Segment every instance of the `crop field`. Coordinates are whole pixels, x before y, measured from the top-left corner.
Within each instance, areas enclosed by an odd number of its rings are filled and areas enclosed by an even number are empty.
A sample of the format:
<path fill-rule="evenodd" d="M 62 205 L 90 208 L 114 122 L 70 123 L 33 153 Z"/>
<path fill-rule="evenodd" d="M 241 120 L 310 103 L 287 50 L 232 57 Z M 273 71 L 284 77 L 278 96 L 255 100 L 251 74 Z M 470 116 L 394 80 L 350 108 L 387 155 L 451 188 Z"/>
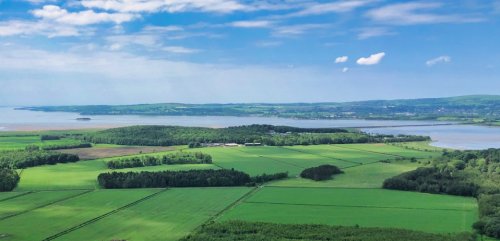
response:
<path fill-rule="evenodd" d="M 477 204 L 473 198 L 456 197 L 444 195 L 437 195 L 377 189 L 343 188 L 297 188 L 275 187 L 265 187 L 223 215 L 220 220 L 233 220 L 258 221 L 284 223 L 311 223 L 335 225 L 345 225 L 350 226 L 359 225 L 363 227 L 395 227 L 428 232 L 443 233 L 471 231 L 471 225 L 477 218 Z"/>
<path fill-rule="evenodd" d="M 180 188 L 176 189 L 170 189 L 162 193 L 135 206 L 126 209 L 61 237 L 55 240 L 80 240 L 84 241 L 91 240 L 149 240 L 153 241 L 157 240 L 174 241 L 186 235 L 192 230 L 221 211 L 246 193 L 250 191 L 250 188 Z"/>
<path fill-rule="evenodd" d="M 257 189 L 245 187 L 227 188 L 189 188 L 101 190 L 95 179 L 100 173 L 112 171 L 106 167 L 106 162 L 114 158 L 101 158 L 70 163 L 33 167 L 22 170 L 20 183 L 13 193 L 0 193 L 0 240 L 91 240 L 176 240 L 186 235 L 208 220 L 234 220 L 263 221 L 277 223 L 315 223 L 335 225 L 370 227 L 395 227 L 427 232 L 440 233 L 471 231 L 471 224 L 478 219 L 477 206 L 475 199 L 449 196 L 384 190 L 380 188 L 384 179 L 419 167 L 419 163 L 400 159 L 414 157 L 424 160 L 440 153 L 406 149 L 402 147 L 380 144 L 333 145 L 278 147 L 218 147 L 181 150 L 201 152 L 212 155 L 213 164 L 190 164 L 153 166 L 115 170 L 119 172 L 233 168 L 256 176 L 264 173 L 289 172 L 290 178 L 271 182 Z M 333 179 L 318 182 L 296 177 L 303 169 L 328 163 L 340 167 L 346 173 L 337 175 Z M 115 145 L 96 145 L 93 149 L 131 148 Z M 183 147 L 175 147 L 144 155 L 160 155 Z M 109 155 L 122 155 L 128 153 L 117 151 Z"/>
<path fill-rule="evenodd" d="M 57 234 L 81 223 L 112 211 L 123 206 L 159 191 L 158 190 L 143 189 L 130 191 L 126 190 L 102 190 L 94 191 L 44 207 L 30 211 L 30 212 L 0 221 L 0 232 L 3 236 L 3 240 L 41 240 Z M 47 194 L 52 195 L 58 191 Z"/>
<path fill-rule="evenodd" d="M 36 145 L 40 146 L 49 145 L 58 145 L 67 144 L 78 143 L 80 142 L 73 139 L 68 139 L 64 138 L 59 140 L 53 140 L 41 141 L 40 136 L 31 135 L 27 136 L 0 136 L 0 150 L 8 150 L 23 149 L 29 145 Z"/>
<path fill-rule="evenodd" d="M 93 189 L 98 188 L 96 178 L 100 173 L 112 171 L 105 166 L 106 159 L 98 159 L 100 160 L 83 161 L 65 164 L 49 165 L 33 168 L 29 168 L 24 170 L 21 175 L 21 180 L 18 186 L 17 190 L 49 190 L 72 189 Z M 169 165 L 153 166 L 115 170 L 116 171 L 124 172 L 133 171 L 152 171 L 175 170 L 206 169 L 216 169 L 216 166 L 209 164 L 184 164 L 182 165 Z"/>
<path fill-rule="evenodd" d="M 98 145 L 91 148 L 79 148 L 71 149 L 59 150 L 59 152 L 78 155 L 80 159 L 85 160 L 99 159 L 104 158 L 122 156 L 142 154 L 169 151 L 177 149 L 176 147 L 160 147 L 138 146 L 106 146 Z"/>
<path fill-rule="evenodd" d="M 413 170 L 417 168 L 418 164 L 407 161 L 396 161 L 389 163 L 374 163 L 356 166 L 344 169 L 345 174 L 336 175 L 332 180 L 319 181 L 315 181 L 308 179 L 300 178 L 292 178 L 284 180 L 272 182 L 268 186 L 299 187 L 339 187 L 362 188 L 381 188 L 384 180 L 390 177 L 392 177 L 401 173 Z"/>

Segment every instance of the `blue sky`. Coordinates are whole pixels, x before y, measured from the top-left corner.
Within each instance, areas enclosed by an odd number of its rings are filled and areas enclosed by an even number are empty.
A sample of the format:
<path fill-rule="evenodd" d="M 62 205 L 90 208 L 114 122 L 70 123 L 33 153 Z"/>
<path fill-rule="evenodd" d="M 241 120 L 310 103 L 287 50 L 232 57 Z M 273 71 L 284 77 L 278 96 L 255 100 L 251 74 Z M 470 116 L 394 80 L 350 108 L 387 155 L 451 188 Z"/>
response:
<path fill-rule="evenodd" d="M 42 0 L 0 0 L 0 105 L 125 104 L 136 103 L 183 102 L 190 103 L 265 102 L 318 102 L 450 96 L 472 94 L 500 94 L 500 0 L 424 1 L 357 0 L 322 1 L 316 0 L 263 0 L 257 1 L 235 0 L 86 0 L 77 1 Z"/>

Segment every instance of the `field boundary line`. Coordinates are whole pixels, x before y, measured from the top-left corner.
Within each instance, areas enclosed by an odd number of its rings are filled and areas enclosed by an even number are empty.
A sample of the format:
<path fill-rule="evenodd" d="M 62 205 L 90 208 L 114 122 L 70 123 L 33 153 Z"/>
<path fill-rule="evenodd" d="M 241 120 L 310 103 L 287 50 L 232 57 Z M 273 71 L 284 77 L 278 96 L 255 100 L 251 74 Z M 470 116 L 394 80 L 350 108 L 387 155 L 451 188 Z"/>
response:
<path fill-rule="evenodd" d="M 11 214 L 0 218 L 0 222 L 1 221 L 14 217 L 30 212 L 35 210 L 49 206 L 54 204 L 68 200 L 74 198 L 78 197 L 93 191 L 94 190 L 88 190 L 84 192 L 83 192 L 73 195 L 57 200 L 41 205 L 33 208 L 21 211 L 20 212 Z"/>
<path fill-rule="evenodd" d="M 361 165 L 364 164 L 359 162 L 347 160 L 339 158 L 328 156 L 323 155 L 309 152 L 308 151 L 298 150 L 293 149 L 281 146 L 277 148 L 280 148 L 288 150 L 297 152 L 311 155 L 316 156 L 317 156 L 334 160 L 346 162 L 356 164 Z"/>
<path fill-rule="evenodd" d="M 222 214 L 228 211 L 236 206 L 241 203 L 242 203 L 251 196 L 260 190 L 261 186 L 256 186 L 229 205 L 214 215 L 201 225 L 199 226 L 203 226 L 203 225 L 212 221 L 214 221 L 222 216 Z"/>
<path fill-rule="evenodd" d="M 357 205 L 347 205 L 325 204 L 313 204 L 291 203 L 269 202 L 249 201 L 245 201 L 244 203 L 260 204 L 281 205 L 303 206 L 325 207 L 350 207 L 355 208 L 388 209 L 393 209 L 414 210 L 419 210 L 440 211 L 465 212 L 471 212 L 476 210 L 470 209 L 455 209 L 449 208 L 451 209 L 443 208 L 424 208 L 402 207 L 397 207 L 379 206 Z"/>
<path fill-rule="evenodd" d="M 34 191 L 26 191 L 28 192 L 21 193 L 17 195 L 9 197 L 2 199 L 0 199 L 0 203 L 1 202 L 13 199 L 19 197 L 34 193 Z"/>
<path fill-rule="evenodd" d="M 275 188 L 297 188 L 310 189 L 314 188 L 315 189 L 355 189 L 376 190 L 388 190 L 386 189 L 378 188 L 372 187 L 374 188 L 368 187 L 327 187 L 315 186 L 317 187 L 309 186 L 277 186 L 267 185 L 264 187 Z"/>
<path fill-rule="evenodd" d="M 46 238 L 42 240 L 44 241 L 53 240 L 76 230 L 84 227 L 100 220 L 106 217 L 110 216 L 123 210 L 131 207 L 150 199 L 168 190 L 167 188 L 166 188 L 159 191 L 144 197 L 120 207 L 101 215 L 86 221 L 82 223 L 62 231 Z"/>
<path fill-rule="evenodd" d="M 243 151 L 244 150 L 237 150 L 239 151 L 247 154 L 254 155 L 259 158 L 263 158 L 267 159 L 280 163 L 291 166 L 303 169 L 308 167 L 306 167 L 300 166 L 295 164 L 289 163 L 285 161 L 275 159 L 264 155 L 260 155 Z"/>
<path fill-rule="evenodd" d="M 396 157 L 403 158 L 410 158 L 412 157 L 407 157 L 395 154 L 386 153 L 382 152 L 366 150 L 355 148 L 342 146 L 339 144 L 335 144 L 337 145 L 330 145 L 337 147 L 347 149 L 359 151 L 370 153 L 381 154 L 383 155 Z M 414 157 L 417 159 L 425 159 L 423 158 L 418 158 Z M 402 149 L 404 149 L 405 148 L 400 148 Z M 395 145 L 394 147 L 396 147 Z M 399 148 L 401 147 L 397 147 Z"/>

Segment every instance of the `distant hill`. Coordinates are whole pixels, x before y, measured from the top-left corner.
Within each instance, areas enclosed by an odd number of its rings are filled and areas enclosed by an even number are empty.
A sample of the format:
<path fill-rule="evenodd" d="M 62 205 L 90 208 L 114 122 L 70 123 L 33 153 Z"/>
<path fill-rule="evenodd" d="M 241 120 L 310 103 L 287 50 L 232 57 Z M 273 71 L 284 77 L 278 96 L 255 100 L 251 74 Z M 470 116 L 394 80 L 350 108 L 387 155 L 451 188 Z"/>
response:
<path fill-rule="evenodd" d="M 21 109 L 51 112 L 55 111 L 74 112 L 86 115 L 155 115 L 178 116 L 267 116 L 312 119 L 387 119 L 410 120 L 461 120 L 487 122 L 500 120 L 500 95 L 473 95 L 443 98 L 405 99 L 393 100 L 376 100 L 349 102 L 309 103 L 285 103 L 281 104 L 259 103 L 213 104 L 192 104 L 172 103 L 125 105 L 96 105 L 74 106 L 54 106 L 26 107 Z"/>

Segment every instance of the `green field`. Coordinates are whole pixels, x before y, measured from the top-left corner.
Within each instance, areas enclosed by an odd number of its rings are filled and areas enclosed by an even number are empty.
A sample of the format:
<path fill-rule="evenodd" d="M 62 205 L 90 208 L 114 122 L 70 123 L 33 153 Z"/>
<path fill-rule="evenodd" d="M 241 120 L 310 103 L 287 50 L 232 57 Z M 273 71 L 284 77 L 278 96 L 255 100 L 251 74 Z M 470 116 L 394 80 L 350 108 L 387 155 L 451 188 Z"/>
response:
<path fill-rule="evenodd" d="M 442 233 L 472 231 L 471 225 L 478 217 L 476 199 L 441 195 L 437 195 L 376 189 L 324 188 L 301 188 L 265 187 L 234 208 L 225 213 L 220 220 L 233 220 L 256 221 L 287 223 L 309 223 L 352 226 L 357 225 L 364 227 L 393 227 L 430 232 Z"/>
<path fill-rule="evenodd" d="M 36 135 L 32 135 L 28 136 L 0 136 L 0 150 L 7 150 L 24 149 L 26 146 L 31 145 L 45 146 L 48 145 L 57 145 L 72 144 L 79 143 L 81 142 L 74 139 L 65 138 L 58 140 L 51 140 L 41 141 L 40 136 Z"/>
<path fill-rule="evenodd" d="M 184 188 L 180 189 L 170 189 L 153 198 L 84 227 L 61 237 L 55 240 L 80 240 L 84 241 L 91 240 L 157 240 L 174 241 L 186 235 L 191 231 L 235 201 L 249 191 L 251 188 Z"/>
<path fill-rule="evenodd" d="M 290 178 L 269 183 L 246 196 L 252 188 L 191 188 L 167 189 L 100 190 L 95 179 L 100 173 L 112 171 L 106 168 L 106 162 L 114 158 L 106 158 L 63 164 L 40 166 L 22 170 L 18 188 L 13 193 L 0 193 L 0 240 L 40 240 L 51 236 L 57 240 L 177 240 L 212 218 L 219 220 L 233 220 L 238 219 L 279 223 L 315 223 L 335 225 L 378 227 L 392 227 L 439 233 L 471 231 L 471 225 L 477 218 L 477 205 L 475 199 L 448 196 L 384 190 L 380 188 L 385 179 L 416 168 L 421 164 L 400 159 L 413 157 L 423 160 L 440 153 L 406 149 L 402 147 L 382 144 L 351 144 L 345 145 L 294 146 L 290 147 L 219 147 L 183 150 L 202 152 L 213 156 L 213 164 L 166 165 L 124 169 L 117 171 L 151 171 L 232 168 L 254 175 L 288 172 Z M 346 173 L 337 175 L 331 180 L 317 182 L 297 177 L 303 169 L 324 164 L 337 165 Z M 244 196 L 236 205 L 231 205 Z M 165 152 L 146 155 L 159 155 Z"/>
<path fill-rule="evenodd" d="M 95 191 L 70 199 L 41 208 L 33 210 L 27 213 L 6 219 L 0 221 L 0 232 L 4 235 L 3 240 L 40 240 L 56 234 L 91 219 L 99 216 L 158 191 L 156 190 L 142 189 L 144 190 L 101 190 Z M 47 195 L 52 195 L 56 192 L 52 192 Z"/>

